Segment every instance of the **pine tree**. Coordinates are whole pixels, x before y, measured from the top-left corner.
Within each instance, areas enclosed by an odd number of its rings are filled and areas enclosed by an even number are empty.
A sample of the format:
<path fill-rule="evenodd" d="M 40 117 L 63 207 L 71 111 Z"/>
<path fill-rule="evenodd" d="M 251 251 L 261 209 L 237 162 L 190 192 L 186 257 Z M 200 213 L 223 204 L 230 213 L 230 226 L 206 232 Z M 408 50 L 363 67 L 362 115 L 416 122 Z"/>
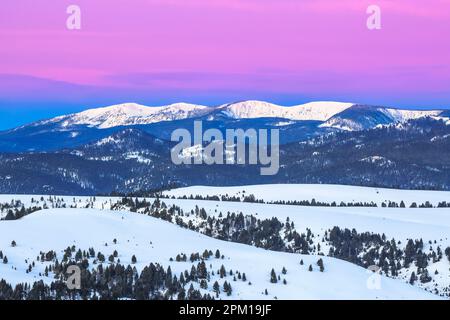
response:
<path fill-rule="evenodd" d="M 324 271 L 324 267 L 323 260 L 320 258 L 317 262 L 318 267 L 319 265 L 320 271 L 321 272 L 323 272 Z"/>
<path fill-rule="evenodd" d="M 449 261 L 450 261 L 450 247 L 448 247 L 445 249 L 445 253 Z"/>
<path fill-rule="evenodd" d="M 218 282 L 216 280 L 215 283 L 213 285 L 213 290 L 216 294 L 216 297 L 219 297 L 220 291 L 220 286 Z"/>
<path fill-rule="evenodd" d="M 226 270 L 224 266 L 225 265 L 222 265 L 219 272 L 221 278 L 227 277 L 226 276 Z"/>
<path fill-rule="evenodd" d="M 429 275 L 427 268 L 426 270 L 425 268 L 422 274 L 421 273 L 420 279 L 421 283 L 427 283 L 431 281 L 432 279 Z"/>
<path fill-rule="evenodd" d="M 227 283 L 229 282 L 225 281 L 223 285 L 223 291 L 228 295 L 226 296 L 230 296 L 231 294 L 232 288 L 231 290 L 231 285 Z"/>
<path fill-rule="evenodd" d="M 309 265 L 308 271 L 311 272 L 313 271 L 312 265 Z"/>
<path fill-rule="evenodd" d="M 136 264 L 137 263 L 137 259 L 135 255 L 133 255 L 131 260 L 132 264 Z"/>
<path fill-rule="evenodd" d="M 271 271 L 271 275 L 270 282 L 273 283 L 277 283 L 278 279 L 277 281 L 277 278 L 276 274 L 273 268 Z"/>
<path fill-rule="evenodd" d="M 97 257 L 97 258 L 102 264 L 105 260 L 105 256 L 100 252 L 98 252 Z"/>
<path fill-rule="evenodd" d="M 416 274 L 415 276 L 415 272 L 412 272 L 411 276 L 410 277 L 409 283 L 412 285 L 414 284 L 417 279 Z"/>
<path fill-rule="evenodd" d="M 207 277 L 207 270 L 206 265 L 204 261 L 201 261 L 197 266 L 197 277 L 200 279 L 206 279 Z"/>
<path fill-rule="evenodd" d="M 76 254 L 75 256 L 75 260 L 78 261 L 80 261 L 82 258 L 82 253 L 80 249 L 79 249 Z"/>
<path fill-rule="evenodd" d="M 178 293 L 177 300 L 185 300 L 186 296 L 184 287 L 183 289 L 182 287 Z"/>
<path fill-rule="evenodd" d="M 208 284 L 206 280 L 204 279 L 203 278 L 200 282 L 200 288 L 205 289 L 209 288 L 208 287 Z"/>

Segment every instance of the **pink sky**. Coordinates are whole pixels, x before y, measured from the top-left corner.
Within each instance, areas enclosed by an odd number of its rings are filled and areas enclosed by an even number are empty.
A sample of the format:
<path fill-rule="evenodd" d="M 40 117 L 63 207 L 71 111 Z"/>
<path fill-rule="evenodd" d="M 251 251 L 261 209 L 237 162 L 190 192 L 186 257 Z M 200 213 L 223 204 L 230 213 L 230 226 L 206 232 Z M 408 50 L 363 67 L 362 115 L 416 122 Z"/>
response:
<path fill-rule="evenodd" d="M 1 101 L 36 100 L 42 102 L 56 101 L 71 104 L 98 104 L 120 100 L 154 103 L 181 99 L 212 104 L 240 98 L 259 98 L 292 104 L 315 98 L 424 107 L 450 107 L 450 0 L 199 0 L 3 0 L 0 9 L 0 106 L 7 106 Z M 82 29 L 77 31 L 66 30 L 66 7 L 71 4 L 80 5 L 82 15 Z M 382 30 L 371 31 L 366 28 L 366 9 L 369 4 L 378 4 L 382 11 Z"/>

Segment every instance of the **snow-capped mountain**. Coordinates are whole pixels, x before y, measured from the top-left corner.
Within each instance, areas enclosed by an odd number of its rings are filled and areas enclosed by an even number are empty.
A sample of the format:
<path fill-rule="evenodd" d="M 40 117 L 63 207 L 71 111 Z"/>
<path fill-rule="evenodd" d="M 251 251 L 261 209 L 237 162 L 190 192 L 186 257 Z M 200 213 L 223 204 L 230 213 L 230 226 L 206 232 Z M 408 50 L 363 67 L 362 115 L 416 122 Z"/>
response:
<path fill-rule="evenodd" d="M 180 120 L 194 118 L 210 114 L 219 113 L 227 117 L 234 119 L 278 118 L 301 121 L 313 120 L 320 121 L 325 121 L 352 106 L 352 103 L 330 102 L 314 102 L 290 107 L 277 105 L 262 101 L 245 101 L 235 103 L 227 104 L 217 107 L 209 107 L 201 105 L 182 103 L 177 103 L 165 106 L 157 107 L 146 106 L 134 103 L 127 103 L 87 110 L 79 113 L 61 116 L 47 120 L 37 122 L 32 125 L 39 126 L 51 124 L 58 124 L 60 128 L 65 129 L 81 125 L 103 129 L 121 126 L 143 125 L 166 121 Z"/>
<path fill-rule="evenodd" d="M 395 123 L 430 116 L 437 116 L 443 112 L 442 110 L 431 110 L 427 111 L 415 110 L 408 110 L 362 105 L 352 103 L 325 101 L 320 101 L 292 106 L 283 106 L 261 101 L 251 100 L 227 104 L 215 107 L 184 103 L 177 103 L 165 106 L 157 107 L 146 106 L 134 103 L 126 103 L 106 107 L 91 109 L 78 113 L 61 116 L 51 119 L 32 123 L 31 127 L 40 127 L 48 125 L 54 125 L 61 130 L 67 130 L 79 126 L 86 126 L 90 128 L 105 129 L 123 126 L 145 125 L 162 122 L 196 118 L 206 116 L 208 120 L 224 118 L 237 119 L 251 119 L 272 118 L 285 119 L 291 121 L 318 121 L 325 122 L 320 126 L 335 128 L 342 130 L 358 130 L 370 128 L 377 125 Z M 23 126 L 18 129 L 28 128 Z"/>
<path fill-rule="evenodd" d="M 244 101 L 213 107 L 184 103 L 180 103 L 159 107 L 150 107 L 133 103 L 128 103 L 99 108 L 39 121 L 0 133 L 0 152 L 51 151 L 77 147 L 106 137 L 127 127 L 138 128 L 160 139 L 168 140 L 175 129 L 183 128 L 193 131 L 193 121 L 202 120 L 204 130 L 211 128 L 223 131 L 227 129 L 280 129 L 280 144 L 303 141 L 332 132 L 345 131 L 355 131 L 374 128 L 379 126 L 403 123 L 408 120 L 429 117 L 445 120 L 449 124 L 448 111 L 436 110 L 427 111 L 398 109 L 339 102 L 321 101 L 292 106 L 282 106 L 262 101 Z"/>
<path fill-rule="evenodd" d="M 232 118 L 238 119 L 261 118 L 281 118 L 291 120 L 308 120 L 325 121 L 337 114 L 351 107 L 354 103 L 348 103 L 325 101 L 312 102 L 304 104 L 288 107 L 274 104 L 262 101 L 245 101 L 241 102 L 223 105 L 218 108 L 222 113 Z"/>
<path fill-rule="evenodd" d="M 183 103 L 178 103 L 160 107 L 150 107 L 133 103 L 127 103 L 101 108 L 91 109 L 78 113 L 55 118 L 42 122 L 36 124 L 60 123 L 61 127 L 65 128 L 77 125 L 85 125 L 102 129 L 120 126 L 140 125 L 154 123 L 164 121 L 169 121 L 196 117 L 211 112 L 211 108 L 205 106 Z"/>
<path fill-rule="evenodd" d="M 435 116 L 438 116 L 444 111 L 440 110 L 406 110 L 382 107 L 377 107 L 365 105 L 354 105 L 350 107 L 326 120 L 320 127 L 336 128 L 337 129 L 349 131 L 355 131 L 373 128 L 380 125 L 385 125 L 404 122 L 409 120 Z"/>

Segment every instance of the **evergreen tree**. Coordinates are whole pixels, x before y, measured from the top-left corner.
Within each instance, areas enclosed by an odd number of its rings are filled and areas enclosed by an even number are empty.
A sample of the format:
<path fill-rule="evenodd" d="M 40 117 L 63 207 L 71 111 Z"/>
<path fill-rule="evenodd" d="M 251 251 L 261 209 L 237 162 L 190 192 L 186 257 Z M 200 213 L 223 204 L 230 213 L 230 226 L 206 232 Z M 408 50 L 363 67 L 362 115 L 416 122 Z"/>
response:
<path fill-rule="evenodd" d="M 416 274 L 415 276 L 415 272 L 412 272 L 411 276 L 410 277 L 409 283 L 412 285 L 414 284 L 417 279 Z"/>
<path fill-rule="evenodd" d="M 278 279 L 277 281 L 277 278 L 276 274 L 273 268 L 271 271 L 271 273 L 270 282 L 273 283 L 277 283 Z"/>
<path fill-rule="evenodd" d="M 324 270 L 324 266 L 322 258 L 320 258 L 317 262 L 318 267 L 319 265 L 320 271 L 321 272 L 325 271 Z"/>
<path fill-rule="evenodd" d="M 220 291 L 220 286 L 218 282 L 216 280 L 213 285 L 213 290 L 216 294 L 216 297 L 219 297 Z"/>
<path fill-rule="evenodd" d="M 219 271 L 219 274 L 221 278 L 227 277 L 226 276 L 226 270 L 224 266 L 225 265 L 222 265 Z"/>

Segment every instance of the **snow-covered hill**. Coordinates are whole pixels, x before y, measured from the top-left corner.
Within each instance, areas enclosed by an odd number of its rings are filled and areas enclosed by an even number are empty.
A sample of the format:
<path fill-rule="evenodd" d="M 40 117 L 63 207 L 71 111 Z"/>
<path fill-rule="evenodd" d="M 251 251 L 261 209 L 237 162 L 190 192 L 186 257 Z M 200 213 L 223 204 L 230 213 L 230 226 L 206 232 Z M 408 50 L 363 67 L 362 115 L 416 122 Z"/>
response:
<path fill-rule="evenodd" d="M 314 199 L 317 201 L 330 203 L 334 201 L 338 203 L 342 201 L 346 202 L 375 202 L 380 208 L 383 202 L 395 201 L 399 202 L 403 201 L 408 208 L 413 201 L 419 204 L 428 201 L 436 207 L 440 201 L 450 201 L 450 192 L 446 191 L 406 190 L 352 186 L 340 185 L 316 184 L 267 184 L 265 185 L 255 185 L 228 187 L 198 186 L 174 189 L 163 193 L 164 195 L 177 197 L 186 196 L 194 196 L 198 195 L 205 196 L 220 196 L 225 195 L 241 197 L 252 194 L 258 199 L 268 202 L 279 201 L 297 201 Z"/>
<path fill-rule="evenodd" d="M 233 292 L 231 296 L 221 294 L 219 298 L 224 299 L 304 299 L 437 299 L 438 297 L 400 281 L 381 277 L 379 284 L 373 273 L 344 261 L 323 256 L 325 271 L 320 273 L 317 263 L 319 257 L 312 255 L 301 255 L 268 251 L 249 246 L 216 240 L 182 228 L 161 220 L 131 212 L 115 212 L 90 209 L 55 209 L 36 212 L 17 221 L 0 221 L 0 248 L 8 258 L 8 264 L 0 264 L 0 277 L 12 283 L 32 282 L 42 278 L 47 284 L 53 280 L 51 276 L 44 276 L 44 269 L 50 263 L 33 260 L 43 252 L 55 250 L 60 260 L 64 249 L 72 245 L 83 250 L 93 247 L 107 256 L 116 251 L 122 264 L 131 264 L 133 254 L 137 257 L 136 269 L 141 270 L 151 262 L 171 267 L 173 274 L 178 274 L 190 269 L 197 263 L 169 261 L 178 254 L 183 253 L 188 254 L 219 249 L 224 259 L 207 259 L 208 269 L 217 270 L 223 265 L 226 269 L 246 274 L 246 281 L 238 280 L 233 282 L 233 277 L 228 275 L 221 279 L 217 274 L 211 276 L 207 289 L 200 290 L 212 293 L 212 282 L 217 281 L 222 285 L 225 280 L 232 284 Z M 270 274 L 272 267 L 282 280 L 275 283 L 270 283 Z M 32 260 L 36 263 L 30 272 L 26 272 Z M 308 271 L 308 265 L 313 266 L 313 271 Z M 14 239 L 16 247 L 10 246 Z M 287 270 L 286 274 L 281 273 L 283 268 Z M 304 260 L 303 266 L 298 262 Z M 286 285 L 281 281 L 286 279 Z M 263 294 L 267 288 L 268 294 Z"/>

